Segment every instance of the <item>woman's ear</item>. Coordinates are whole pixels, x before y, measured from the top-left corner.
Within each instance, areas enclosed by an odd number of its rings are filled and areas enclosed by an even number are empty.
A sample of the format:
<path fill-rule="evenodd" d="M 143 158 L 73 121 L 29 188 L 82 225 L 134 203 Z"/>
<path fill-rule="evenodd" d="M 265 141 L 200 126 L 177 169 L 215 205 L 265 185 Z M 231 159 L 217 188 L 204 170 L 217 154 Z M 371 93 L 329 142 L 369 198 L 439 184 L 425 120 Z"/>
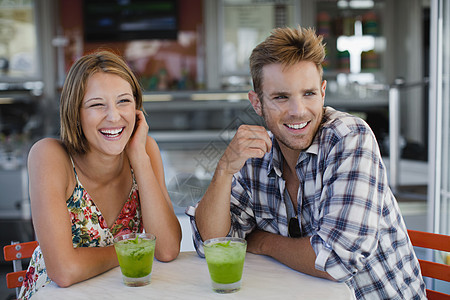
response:
<path fill-rule="evenodd" d="M 256 113 L 260 116 L 262 116 L 262 112 L 260 99 L 259 98 L 256 92 L 252 91 L 251 90 L 248 94 L 248 97 Z"/>

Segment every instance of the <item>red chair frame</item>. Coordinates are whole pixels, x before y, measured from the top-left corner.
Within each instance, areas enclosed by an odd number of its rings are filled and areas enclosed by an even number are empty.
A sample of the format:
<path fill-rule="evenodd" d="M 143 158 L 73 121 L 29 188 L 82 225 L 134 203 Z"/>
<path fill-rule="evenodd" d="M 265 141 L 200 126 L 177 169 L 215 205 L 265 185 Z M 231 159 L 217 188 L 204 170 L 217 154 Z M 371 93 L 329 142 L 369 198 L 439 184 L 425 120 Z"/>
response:
<path fill-rule="evenodd" d="M 16 297 L 17 297 L 24 280 L 26 272 L 26 270 L 22 270 L 22 259 L 30 258 L 33 254 L 34 250 L 38 245 L 38 241 L 32 241 L 23 243 L 15 242 L 11 242 L 11 245 L 4 246 L 3 251 L 5 261 L 13 261 L 13 272 L 7 273 L 6 276 L 7 287 L 11 289 L 16 287 Z"/>
<path fill-rule="evenodd" d="M 408 230 L 409 237 L 413 246 L 418 247 L 450 252 L 450 236 L 414 230 Z M 419 259 L 419 262 L 421 269 L 422 276 L 428 277 L 445 281 L 450 282 L 450 265 L 438 263 L 432 261 L 428 261 L 423 259 Z M 428 288 L 426 290 L 428 300 L 450 300 L 450 294 L 445 294 Z"/>

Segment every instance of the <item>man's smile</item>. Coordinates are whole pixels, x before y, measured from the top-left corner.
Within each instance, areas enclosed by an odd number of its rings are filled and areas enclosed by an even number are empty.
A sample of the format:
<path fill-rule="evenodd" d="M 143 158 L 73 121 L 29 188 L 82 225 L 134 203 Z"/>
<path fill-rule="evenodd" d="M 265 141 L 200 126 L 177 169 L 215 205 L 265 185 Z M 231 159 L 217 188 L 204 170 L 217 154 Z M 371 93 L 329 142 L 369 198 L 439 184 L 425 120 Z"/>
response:
<path fill-rule="evenodd" d="M 310 123 L 308 122 L 304 122 L 302 123 L 285 123 L 284 125 L 289 128 L 292 129 L 293 129 L 297 130 L 302 129 L 308 125 Z"/>

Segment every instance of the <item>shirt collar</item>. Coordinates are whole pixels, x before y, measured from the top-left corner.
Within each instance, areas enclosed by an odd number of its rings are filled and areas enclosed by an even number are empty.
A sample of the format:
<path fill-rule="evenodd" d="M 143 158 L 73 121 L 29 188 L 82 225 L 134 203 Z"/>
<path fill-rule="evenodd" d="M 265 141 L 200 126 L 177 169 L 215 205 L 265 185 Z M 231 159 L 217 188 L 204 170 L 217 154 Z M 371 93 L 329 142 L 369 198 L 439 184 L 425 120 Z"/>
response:
<path fill-rule="evenodd" d="M 326 123 L 329 120 L 330 110 L 328 107 L 324 107 L 323 110 L 323 115 L 321 123 L 315 135 L 311 144 L 304 152 L 310 154 L 317 155 L 319 151 L 319 142 L 321 134 Z M 301 154 L 297 163 L 300 161 L 300 157 L 302 157 L 302 154 Z"/>
<path fill-rule="evenodd" d="M 283 157 L 277 141 L 271 132 L 269 132 L 269 136 L 271 137 L 272 142 L 272 146 L 271 150 L 269 154 L 269 161 L 268 165 L 267 172 L 268 177 L 272 177 L 276 176 L 281 177 L 282 175 L 282 169 Z"/>

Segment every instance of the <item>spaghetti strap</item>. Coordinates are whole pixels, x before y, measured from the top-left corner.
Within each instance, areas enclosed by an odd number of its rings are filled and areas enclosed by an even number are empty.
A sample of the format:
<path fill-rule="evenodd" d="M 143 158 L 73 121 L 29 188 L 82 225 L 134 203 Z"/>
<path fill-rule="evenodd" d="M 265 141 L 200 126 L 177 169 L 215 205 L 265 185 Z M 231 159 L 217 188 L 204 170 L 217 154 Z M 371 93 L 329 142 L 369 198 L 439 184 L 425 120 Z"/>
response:
<path fill-rule="evenodd" d="M 69 153 L 69 157 L 71 161 L 73 168 L 75 169 L 74 163 L 72 158 L 70 154 Z"/>
<path fill-rule="evenodd" d="M 78 176 L 76 170 L 73 159 L 72 158 L 70 154 L 69 155 L 70 159 L 73 167 L 74 173 L 77 183 L 78 184 L 80 184 Z"/>

